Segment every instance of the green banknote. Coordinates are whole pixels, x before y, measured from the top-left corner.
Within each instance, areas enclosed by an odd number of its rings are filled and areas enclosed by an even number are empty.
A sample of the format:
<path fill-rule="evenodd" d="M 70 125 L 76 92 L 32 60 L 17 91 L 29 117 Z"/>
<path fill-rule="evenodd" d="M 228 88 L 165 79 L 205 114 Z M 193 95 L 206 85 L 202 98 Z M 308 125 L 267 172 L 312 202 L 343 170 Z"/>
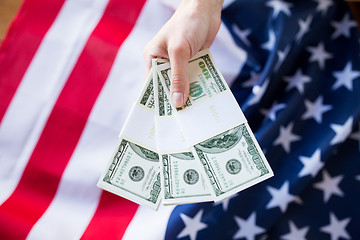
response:
<path fill-rule="evenodd" d="M 182 108 L 178 108 L 178 110 L 182 110 L 182 109 L 190 106 L 197 102 L 200 102 L 206 98 L 210 98 L 224 91 L 228 90 L 227 84 L 222 80 L 221 76 L 218 71 L 210 56 L 210 53 L 207 52 L 203 54 L 195 56 L 194 58 L 189 61 L 189 72 L 192 76 L 189 88 L 189 97 L 184 107 Z M 171 69 L 169 64 L 167 67 L 160 70 L 158 72 L 166 89 L 164 89 L 168 92 L 170 91 L 171 79 L 170 81 L 171 73 Z"/>
<path fill-rule="evenodd" d="M 143 200 L 152 206 L 157 204 L 161 188 L 159 168 L 159 156 L 157 153 L 130 142 L 124 139 L 122 139 L 112 160 L 110 165 L 107 170 L 105 175 L 101 180 L 100 184 L 105 183 L 114 187 L 114 193 L 119 193 L 120 197 L 122 195 L 118 189 L 126 192 L 125 197 L 133 201 L 132 197 L 136 197 Z"/>
<path fill-rule="evenodd" d="M 163 204 L 180 204 L 209 201 L 212 201 L 212 197 L 207 187 L 203 177 L 199 170 L 199 166 L 190 149 L 186 151 L 180 150 L 171 153 L 161 154 L 161 170 L 163 193 Z M 156 71 L 154 71 L 154 79 L 157 79 L 157 85 L 155 82 L 155 102 L 157 102 L 156 111 L 158 116 L 157 123 L 161 123 L 159 127 L 157 124 L 159 142 L 164 135 L 174 133 L 172 141 L 168 141 L 167 144 L 178 146 L 182 135 L 174 131 L 180 131 L 175 118 L 173 115 L 174 112 L 168 97 L 165 92 Z M 161 131 L 166 122 L 170 122 L 168 131 Z M 162 147 L 164 144 L 160 144 Z"/>
<path fill-rule="evenodd" d="M 158 208 L 161 198 L 160 194 L 161 190 L 160 167 L 159 156 L 156 151 L 150 149 L 142 139 L 149 139 L 148 133 L 141 132 L 137 132 L 136 126 L 129 122 L 135 119 L 154 122 L 154 111 L 155 107 L 154 90 L 154 85 L 151 73 L 150 74 L 141 95 L 131 111 L 120 137 L 119 143 L 115 151 L 98 183 L 99 188 L 106 190 L 140 204 L 148 206 L 154 209 Z M 146 132 L 154 132 L 150 125 L 151 129 Z M 141 139 L 137 142 L 131 139 Z M 124 132 L 133 134 L 124 134 Z M 125 129 L 129 127 L 133 129 Z"/>
<path fill-rule="evenodd" d="M 195 145 L 193 150 L 199 160 L 200 160 L 206 175 L 207 176 L 212 189 L 215 194 L 215 200 L 219 200 L 227 197 L 268 178 L 273 175 L 269 165 L 257 142 L 249 127 L 248 122 L 236 127 L 207 140 Z"/>
<path fill-rule="evenodd" d="M 221 200 L 268 178 L 274 175 L 241 110 L 208 50 L 204 50 L 195 55 L 188 64 L 190 86 L 189 96 L 184 107 L 175 109 L 170 102 L 171 70 L 169 62 L 162 60 L 154 60 L 152 68 L 140 96 L 135 103 L 121 132 L 119 142 L 98 183 L 99 187 L 142 205 L 157 209 L 161 200 L 165 204 L 180 204 Z"/>
<path fill-rule="evenodd" d="M 230 90 L 224 78 L 214 62 L 209 50 L 204 50 L 195 55 L 189 62 L 189 80 L 190 86 L 189 97 L 184 107 L 176 109 L 175 115 L 183 132 L 186 139 L 192 147 L 192 152 L 194 156 L 201 164 L 201 171 L 206 180 L 209 189 L 215 201 L 223 199 L 274 175 L 242 112 Z M 171 75 L 171 69 L 170 64 L 164 64 L 159 66 L 157 71 L 161 81 L 164 86 L 165 93 L 169 96 L 171 83 L 170 79 Z"/>

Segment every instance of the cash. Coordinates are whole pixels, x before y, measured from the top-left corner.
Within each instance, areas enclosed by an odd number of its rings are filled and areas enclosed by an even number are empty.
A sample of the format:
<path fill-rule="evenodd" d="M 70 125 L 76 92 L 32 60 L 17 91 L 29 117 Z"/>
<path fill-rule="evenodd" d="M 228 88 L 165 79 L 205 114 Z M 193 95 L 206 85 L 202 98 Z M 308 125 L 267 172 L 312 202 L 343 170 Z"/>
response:
<path fill-rule="evenodd" d="M 142 92 L 133 106 L 119 136 L 119 142 L 106 168 L 98 182 L 98 187 L 133 201 L 141 205 L 145 205 L 157 210 L 161 199 L 160 195 L 161 191 L 160 166 L 159 164 L 160 160 L 156 145 L 155 126 L 154 118 L 155 114 L 154 84 L 153 83 L 152 74 L 150 74 L 147 79 L 146 83 Z"/>
<path fill-rule="evenodd" d="M 264 180 L 271 177 L 273 173 L 237 102 L 215 63 L 208 49 L 195 55 L 189 62 L 190 96 L 183 108 L 174 108 L 170 101 L 171 70 L 170 63 L 160 59 L 155 59 L 143 90 L 131 111 L 121 132 L 119 143 L 98 183 L 99 187 L 140 204 L 156 209 L 162 200 L 162 204 L 180 204 L 221 200 Z"/>
<path fill-rule="evenodd" d="M 157 67 L 158 61 L 154 60 L 153 64 L 155 71 L 153 70 L 155 104 L 156 115 L 155 119 L 157 134 L 157 149 L 160 156 L 160 164 L 163 193 L 162 204 L 179 204 L 212 201 L 212 197 L 207 187 L 204 179 L 200 171 L 200 165 L 198 165 L 194 156 L 184 137 L 176 119 L 174 109 L 171 105 L 168 96 L 165 92 L 163 86 L 157 73 Z"/>

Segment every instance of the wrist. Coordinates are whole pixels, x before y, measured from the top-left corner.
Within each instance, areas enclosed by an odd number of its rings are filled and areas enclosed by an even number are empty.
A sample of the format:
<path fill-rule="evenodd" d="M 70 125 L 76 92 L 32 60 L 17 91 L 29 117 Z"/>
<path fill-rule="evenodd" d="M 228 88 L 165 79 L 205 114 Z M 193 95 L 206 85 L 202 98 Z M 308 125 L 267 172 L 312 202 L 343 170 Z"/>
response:
<path fill-rule="evenodd" d="M 220 13 L 222 9 L 223 1 L 224 0 L 182 0 L 181 3 L 181 5 L 189 5 L 194 9 L 198 11 L 205 11 L 211 13 Z"/>

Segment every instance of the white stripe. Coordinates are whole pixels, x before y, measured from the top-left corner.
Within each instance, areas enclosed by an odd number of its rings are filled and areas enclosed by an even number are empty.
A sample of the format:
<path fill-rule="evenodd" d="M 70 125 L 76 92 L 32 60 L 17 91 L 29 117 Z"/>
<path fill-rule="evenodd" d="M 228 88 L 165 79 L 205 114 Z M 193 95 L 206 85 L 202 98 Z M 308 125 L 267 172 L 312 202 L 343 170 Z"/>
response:
<path fill-rule="evenodd" d="M 168 220 L 175 206 L 168 206 L 160 205 L 159 209 L 155 213 L 155 211 L 147 207 L 140 206 L 128 227 L 122 239 L 123 240 L 131 240 L 140 239 L 155 240 L 164 239 L 166 231 L 167 225 Z"/>
<path fill-rule="evenodd" d="M 17 185 L 19 180 L 35 146 L 56 100 L 82 49 L 99 18 L 99 14 L 102 10 L 103 1 L 90 1 L 68 0 L 64 4 L 55 21 L 45 36 L 39 48 L 23 78 L 15 95 L 6 113 L 0 126 L 0 204 L 4 202 L 11 194 Z"/>

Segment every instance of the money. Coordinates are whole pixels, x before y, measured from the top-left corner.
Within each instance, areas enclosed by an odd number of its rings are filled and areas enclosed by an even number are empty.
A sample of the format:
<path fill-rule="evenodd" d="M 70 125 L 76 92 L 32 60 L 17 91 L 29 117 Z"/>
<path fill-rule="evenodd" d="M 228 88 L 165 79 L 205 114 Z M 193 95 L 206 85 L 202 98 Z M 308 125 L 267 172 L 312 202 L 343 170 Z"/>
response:
<path fill-rule="evenodd" d="M 258 145 L 254 136 L 248 124 L 244 123 L 219 135 L 195 145 L 193 149 L 201 163 L 205 171 L 214 194 L 215 201 L 223 199 L 249 187 L 270 177 L 273 176 L 271 169 Z"/>
<path fill-rule="evenodd" d="M 137 101 L 134 105 L 120 134 L 119 143 L 103 174 L 98 182 L 98 187 L 128 199 L 142 205 L 148 206 L 154 209 L 157 209 L 161 200 L 160 195 L 161 190 L 159 156 L 156 149 L 155 128 L 154 115 L 155 117 L 155 109 L 154 88 L 152 74 L 149 75 L 144 88 Z"/>
<path fill-rule="evenodd" d="M 183 108 L 176 109 L 175 115 L 186 140 L 191 147 L 193 155 L 198 161 L 203 176 L 205 176 L 208 187 L 215 201 L 221 200 L 270 177 L 274 175 L 242 112 L 223 77 L 214 62 L 208 50 L 203 50 L 197 54 L 190 60 L 189 65 L 190 96 Z M 170 95 L 170 84 L 171 69 L 169 62 L 158 66 L 158 73 L 167 95 Z"/>
<path fill-rule="evenodd" d="M 157 146 L 160 157 L 161 179 L 162 179 L 161 183 L 163 187 L 163 204 L 179 204 L 212 201 L 212 197 L 206 185 L 203 177 L 199 170 L 199 166 L 184 138 L 174 115 L 175 111 L 171 105 L 168 97 L 165 93 L 162 85 L 158 76 L 157 71 L 154 71 L 155 107 L 157 115 L 155 119 L 157 132 Z M 157 65 L 157 61 L 153 61 L 154 69 Z"/>
<path fill-rule="evenodd" d="M 228 86 L 216 65 L 208 49 L 195 55 L 189 62 L 190 95 L 184 107 L 176 108 L 170 103 L 171 70 L 170 63 L 162 59 L 153 60 L 152 68 L 146 80 L 143 90 L 135 103 L 119 135 L 119 142 L 112 156 L 98 182 L 99 187 L 142 205 L 157 209 L 161 201 L 165 205 L 190 203 L 221 200 L 264 180 L 268 179 L 273 173 L 245 117 Z"/>

